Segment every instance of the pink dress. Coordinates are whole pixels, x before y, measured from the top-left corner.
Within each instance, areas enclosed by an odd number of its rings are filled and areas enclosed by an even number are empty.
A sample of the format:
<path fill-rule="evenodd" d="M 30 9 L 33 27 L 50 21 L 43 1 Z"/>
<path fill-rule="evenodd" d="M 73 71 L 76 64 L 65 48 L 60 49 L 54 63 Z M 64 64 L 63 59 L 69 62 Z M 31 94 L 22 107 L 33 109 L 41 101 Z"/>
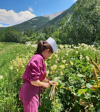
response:
<path fill-rule="evenodd" d="M 19 93 L 19 97 L 21 101 L 21 105 L 23 105 L 24 112 L 37 112 L 38 110 L 39 102 L 40 104 L 41 105 L 40 101 L 40 97 L 41 87 L 37 86 L 31 85 L 30 81 L 34 81 L 39 80 L 41 81 L 44 80 L 44 79 L 46 75 L 46 67 L 44 62 L 44 58 L 43 58 L 42 54 L 37 54 L 33 56 L 30 60 L 22 77 L 23 81 L 23 84 L 20 89 Z"/>

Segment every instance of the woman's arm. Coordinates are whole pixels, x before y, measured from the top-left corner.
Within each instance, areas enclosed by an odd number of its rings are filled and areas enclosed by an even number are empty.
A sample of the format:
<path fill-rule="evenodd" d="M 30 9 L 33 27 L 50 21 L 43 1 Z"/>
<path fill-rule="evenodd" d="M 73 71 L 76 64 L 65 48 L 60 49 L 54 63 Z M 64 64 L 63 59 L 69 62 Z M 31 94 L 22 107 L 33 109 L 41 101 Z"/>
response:
<path fill-rule="evenodd" d="M 51 82 L 49 77 L 45 77 L 44 82 L 46 82 L 52 85 L 55 84 L 57 83 L 53 81 L 52 80 Z"/>
<path fill-rule="evenodd" d="M 41 86 L 47 88 L 49 87 L 49 83 L 43 82 L 39 81 L 41 80 L 37 80 L 35 81 L 31 81 L 31 84 L 35 86 Z"/>

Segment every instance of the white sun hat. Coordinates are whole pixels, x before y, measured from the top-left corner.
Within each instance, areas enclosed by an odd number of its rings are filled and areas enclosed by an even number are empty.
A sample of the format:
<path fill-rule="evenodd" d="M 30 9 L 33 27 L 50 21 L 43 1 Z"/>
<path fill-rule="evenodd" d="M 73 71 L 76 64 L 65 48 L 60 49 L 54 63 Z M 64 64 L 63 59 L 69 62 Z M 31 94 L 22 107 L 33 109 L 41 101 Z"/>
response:
<path fill-rule="evenodd" d="M 46 41 L 52 46 L 53 50 L 53 52 L 56 52 L 57 51 L 57 47 L 56 42 L 53 38 L 49 37 Z"/>

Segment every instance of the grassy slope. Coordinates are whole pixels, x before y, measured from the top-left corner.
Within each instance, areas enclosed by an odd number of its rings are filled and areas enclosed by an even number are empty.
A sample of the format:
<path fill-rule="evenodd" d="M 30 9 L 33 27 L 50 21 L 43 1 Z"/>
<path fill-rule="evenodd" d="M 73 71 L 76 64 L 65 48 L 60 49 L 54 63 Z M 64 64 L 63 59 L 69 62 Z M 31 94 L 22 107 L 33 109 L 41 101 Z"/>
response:
<path fill-rule="evenodd" d="M 36 49 L 29 46 L 24 45 L 24 44 L 10 43 L 0 43 L 0 75 L 4 75 L 3 76 L 10 71 L 8 70 L 10 69 L 8 69 L 12 60 L 14 60 L 17 56 L 22 57 L 23 55 L 23 57 L 27 55 L 29 54 L 27 53 L 31 53 L 30 52 L 34 54 L 34 50 Z"/>

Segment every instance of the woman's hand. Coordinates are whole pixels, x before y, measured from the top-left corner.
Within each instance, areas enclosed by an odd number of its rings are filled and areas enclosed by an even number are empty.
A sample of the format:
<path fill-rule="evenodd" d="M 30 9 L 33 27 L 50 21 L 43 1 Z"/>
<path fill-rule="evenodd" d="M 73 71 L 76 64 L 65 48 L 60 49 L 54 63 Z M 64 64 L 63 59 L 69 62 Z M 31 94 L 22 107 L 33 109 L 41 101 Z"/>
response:
<path fill-rule="evenodd" d="M 48 88 L 49 87 L 49 83 L 44 83 L 43 87 Z"/>
<path fill-rule="evenodd" d="M 57 83 L 53 81 L 49 81 L 49 84 L 53 85 Z"/>

